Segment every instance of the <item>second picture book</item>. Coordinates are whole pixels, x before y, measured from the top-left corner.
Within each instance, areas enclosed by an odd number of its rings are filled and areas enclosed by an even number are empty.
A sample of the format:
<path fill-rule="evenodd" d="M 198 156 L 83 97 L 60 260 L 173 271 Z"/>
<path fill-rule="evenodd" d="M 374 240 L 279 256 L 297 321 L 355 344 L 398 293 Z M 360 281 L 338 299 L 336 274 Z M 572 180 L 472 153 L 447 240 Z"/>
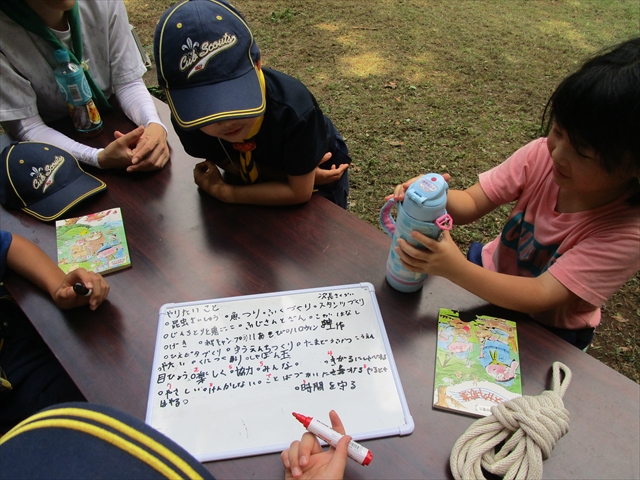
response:
<path fill-rule="evenodd" d="M 522 395 L 522 391 L 516 323 L 512 321 L 489 316 L 471 314 L 441 308 L 439 312 L 434 384 L 433 407 L 474 416 L 489 416 L 491 407 Z"/>
<path fill-rule="evenodd" d="M 78 268 L 84 268 L 88 271 L 105 274 L 129 267 L 131 264 L 123 220 L 120 208 L 113 208 L 107 210 L 83 216 L 56 221 L 56 231 L 58 262 L 59 267 L 66 273 Z"/>

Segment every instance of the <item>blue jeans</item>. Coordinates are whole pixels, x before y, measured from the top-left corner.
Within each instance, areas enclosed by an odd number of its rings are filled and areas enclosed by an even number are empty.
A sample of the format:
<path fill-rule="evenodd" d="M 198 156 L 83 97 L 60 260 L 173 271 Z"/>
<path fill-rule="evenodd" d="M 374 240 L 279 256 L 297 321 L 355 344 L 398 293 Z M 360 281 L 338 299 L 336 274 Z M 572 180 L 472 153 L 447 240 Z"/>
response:
<path fill-rule="evenodd" d="M 483 245 L 479 242 L 474 241 L 470 244 L 467 255 L 467 259 L 476 265 L 483 266 L 482 261 L 482 253 Z"/>
<path fill-rule="evenodd" d="M 349 187 L 348 168 L 343 174 L 340 179 L 330 184 L 318 186 L 317 190 L 320 195 L 326 198 L 346 210 L 349 191 Z M 331 169 L 332 164 L 338 166 L 345 164 L 351 164 L 351 159 L 346 144 L 341 136 L 336 130 L 336 137 L 333 148 L 331 150 L 332 156 L 330 160 L 321 165 L 321 169 Z"/>
<path fill-rule="evenodd" d="M 580 349 L 586 351 L 594 337 L 595 332 L 595 328 L 589 328 L 578 330 L 571 330 L 543 325 L 546 329 Z"/>

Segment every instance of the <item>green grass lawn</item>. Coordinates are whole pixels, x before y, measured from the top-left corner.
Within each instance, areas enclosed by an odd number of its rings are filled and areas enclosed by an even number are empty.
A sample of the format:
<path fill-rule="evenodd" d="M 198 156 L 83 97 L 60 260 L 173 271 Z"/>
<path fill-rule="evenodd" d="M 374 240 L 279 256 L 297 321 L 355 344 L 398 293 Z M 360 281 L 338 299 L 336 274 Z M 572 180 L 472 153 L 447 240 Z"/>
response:
<path fill-rule="evenodd" d="M 466 188 L 477 181 L 477 174 L 505 160 L 518 148 L 540 135 L 540 120 L 545 104 L 556 85 L 586 58 L 615 43 L 640 34 L 640 2 L 636 0 L 339 0 L 234 0 L 234 5 L 244 14 L 262 50 L 264 64 L 299 78 L 312 92 L 343 135 L 352 153 L 350 212 L 376 226 L 383 199 L 401 181 L 428 171 L 451 173 L 451 188 Z M 593 355 L 640 382 L 638 332 L 640 295 L 637 274 L 607 306 L 605 312 L 611 320 L 598 329 Z M 145 45 L 150 45 L 156 20 L 173 1 L 126 0 L 130 16 Z M 472 239 L 486 242 L 500 232 L 509 208 L 504 208 L 469 226 L 455 227 L 454 238 L 463 249 Z"/>

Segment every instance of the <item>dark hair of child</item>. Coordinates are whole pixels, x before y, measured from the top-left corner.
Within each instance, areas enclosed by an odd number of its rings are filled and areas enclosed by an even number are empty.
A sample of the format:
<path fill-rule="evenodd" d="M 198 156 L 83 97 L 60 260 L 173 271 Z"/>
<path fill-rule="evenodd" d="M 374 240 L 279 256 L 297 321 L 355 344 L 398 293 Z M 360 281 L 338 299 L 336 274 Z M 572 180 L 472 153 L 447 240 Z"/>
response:
<path fill-rule="evenodd" d="M 618 171 L 638 175 L 640 171 L 640 36 L 619 44 L 587 61 L 579 70 L 565 78 L 554 91 L 545 108 L 542 121 L 543 132 L 548 135 L 554 122 L 566 131 L 573 146 L 578 152 L 590 148 L 597 152 L 601 168 L 610 173 Z M 640 205 L 640 194 L 636 194 L 627 200 L 634 205 Z"/>

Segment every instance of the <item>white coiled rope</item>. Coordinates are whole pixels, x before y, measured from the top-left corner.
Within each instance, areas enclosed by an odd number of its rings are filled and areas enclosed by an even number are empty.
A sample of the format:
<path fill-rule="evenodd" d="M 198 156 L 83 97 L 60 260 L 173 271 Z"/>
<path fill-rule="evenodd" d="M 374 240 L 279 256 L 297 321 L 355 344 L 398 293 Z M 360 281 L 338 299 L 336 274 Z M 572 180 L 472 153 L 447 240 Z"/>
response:
<path fill-rule="evenodd" d="M 476 480 L 485 479 L 481 467 L 491 473 L 502 477 L 506 480 L 517 479 L 540 479 L 542 475 L 542 461 L 549 457 L 558 440 L 568 432 L 569 413 L 564 407 L 562 399 L 571 380 L 571 371 L 567 366 L 559 362 L 553 362 L 552 390 L 547 390 L 538 396 L 525 396 L 513 399 L 491 408 L 492 415 L 475 421 L 456 442 L 451 453 L 450 464 L 453 476 L 457 480 Z M 495 447 L 504 441 L 504 445 L 495 453 Z M 561 381 L 561 369 L 565 379 Z"/>

